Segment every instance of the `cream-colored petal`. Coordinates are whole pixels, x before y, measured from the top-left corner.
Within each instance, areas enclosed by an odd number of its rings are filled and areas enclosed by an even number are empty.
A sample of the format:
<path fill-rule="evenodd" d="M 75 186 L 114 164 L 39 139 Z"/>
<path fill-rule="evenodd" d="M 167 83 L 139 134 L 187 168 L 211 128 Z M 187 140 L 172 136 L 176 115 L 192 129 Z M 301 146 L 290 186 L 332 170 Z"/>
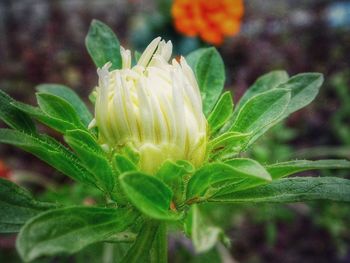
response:
<path fill-rule="evenodd" d="M 138 61 L 137 65 L 145 67 L 147 66 L 149 62 L 157 48 L 160 41 L 161 41 L 161 37 L 157 37 L 148 45 L 146 49 L 143 53 Z"/>
<path fill-rule="evenodd" d="M 120 48 L 122 60 L 122 68 L 125 69 L 130 69 L 131 65 L 131 54 L 130 50 L 124 49 L 121 45 Z"/>

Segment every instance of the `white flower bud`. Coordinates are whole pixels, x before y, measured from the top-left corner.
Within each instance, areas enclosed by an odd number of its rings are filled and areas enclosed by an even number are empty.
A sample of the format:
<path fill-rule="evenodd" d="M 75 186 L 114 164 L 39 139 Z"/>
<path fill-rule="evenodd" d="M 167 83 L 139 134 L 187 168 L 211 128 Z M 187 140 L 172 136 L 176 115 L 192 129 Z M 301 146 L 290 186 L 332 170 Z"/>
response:
<path fill-rule="evenodd" d="M 131 68 L 131 52 L 121 47 L 122 69 L 109 71 L 110 63 L 106 64 L 102 69 L 98 69 L 99 81 L 97 92 L 95 108 L 95 119 L 91 124 L 99 128 L 99 140 L 101 144 L 107 144 L 109 148 L 118 151 L 127 145 L 133 147 L 140 155 L 140 169 L 153 174 L 165 160 L 169 159 L 173 161 L 182 160 L 187 160 L 198 167 L 206 157 L 207 131 L 207 122 L 202 111 L 202 103 L 198 85 L 192 70 L 182 56 L 179 64 L 174 58 L 171 64 L 168 62 L 172 53 L 172 45 L 170 41 L 166 42 L 158 37 L 151 42 L 139 59 L 137 65 Z"/>

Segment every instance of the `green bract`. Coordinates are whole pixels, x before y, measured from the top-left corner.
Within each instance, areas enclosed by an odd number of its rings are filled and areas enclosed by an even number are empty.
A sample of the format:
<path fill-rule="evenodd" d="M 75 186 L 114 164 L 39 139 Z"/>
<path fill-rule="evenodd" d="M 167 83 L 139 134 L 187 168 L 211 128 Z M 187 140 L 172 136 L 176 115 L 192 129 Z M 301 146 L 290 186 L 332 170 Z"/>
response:
<path fill-rule="evenodd" d="M 0 229 L 1 233 L 18 232 L 17 249 L 23 260 L 30 261 L 42 256 L 74 253 L 93 243 L 100 242 L 126 242 L 128 250 L 118 261 L 123 262 L 167 262 L 166 225 L 175 222 L 190 236 L 197 251 L 202 252 L 211 248 L 223 238 L 223 232 L 218 226 L 210 226 L 200 211 L 200 203 L 207 202 L 225 203 L 294 202 L 319 199 L 327 199 L 337 201 L 350 201 L 350 180 L 327 177 L 287 177 L 303 171 L 319 169 L 350 169 L 350 162 L 346 160 L 324 160 L 316 161 L 300 160 L 266 165 L 240 155 L 274 125 L 292 113 L 309 104 L 316 97 L 324 77 L 318 73 L 305 73 L 289 77 L 285 71 L 273 71 L 259 78 L 247 91 L 234 108 L 230 92 L 223 93 L 225 74 L 223 61 L 215 48 L 204 48 L 191 53 L 186 58 L 194 73 L 198 83 L 203 103 L 203 111 L 207 119 L 209 132 L 205 161 L 200 167 L 195 168 L 188 160 L 164 161 L 154 174 L 148 174 L 139 170 L 140 155 L 127 145 L 119 151 L 109 151 L 98 140 L 98 129 L 87 129 L 93 118 L 89 110 L 75 92 L 66 86 L 51 84 L 43 84 L 37 87 L 37 106 L 27 105 L 16 101 L 0 90 L 0 117 L 10 128 L 0 129 L 0 142 L 16 146 L 34 155 L 80 184 L 99 189 L 106 201 L 95 206 L 74 206 L 66 207 L 62 204 L 43 203 L 34 199 L 29 193 L 9 181 L 0 179 Z M 110 61 L 112 70 L 122 68 L 122 61 L 119 42 L 110 28 L 101 22 L 93 20 L 86 41 L 87 49 L 97 67 L 101 67 Z M 40 133 L 36 128 L 37 121 L 61 133 L 66 145 L 45 134 Z"/>

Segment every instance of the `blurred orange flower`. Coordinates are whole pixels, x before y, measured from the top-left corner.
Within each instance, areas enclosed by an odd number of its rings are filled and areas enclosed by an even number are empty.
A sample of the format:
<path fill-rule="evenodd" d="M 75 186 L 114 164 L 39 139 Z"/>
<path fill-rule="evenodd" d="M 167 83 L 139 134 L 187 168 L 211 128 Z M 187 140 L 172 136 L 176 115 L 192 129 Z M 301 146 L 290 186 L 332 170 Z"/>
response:
<path fill-rule="evenodd" d="M 5 164 L 5 163 L 0 160 L 0 177 L 7 179 L 11 178 L 10 177 L 10 170 Z"/>
<path fill-rule="evenodd" d="M 172 14 L 176 30 L 187 36 L 200 36 L 205 41 L 215 45 L 219 45 L 222 43 L 225 36 L 232 36 L 237 34 L 240 30 L 241 20 L 244 13 L 244 9 L 243 0 L 174 0 L 172 7 Z"/>

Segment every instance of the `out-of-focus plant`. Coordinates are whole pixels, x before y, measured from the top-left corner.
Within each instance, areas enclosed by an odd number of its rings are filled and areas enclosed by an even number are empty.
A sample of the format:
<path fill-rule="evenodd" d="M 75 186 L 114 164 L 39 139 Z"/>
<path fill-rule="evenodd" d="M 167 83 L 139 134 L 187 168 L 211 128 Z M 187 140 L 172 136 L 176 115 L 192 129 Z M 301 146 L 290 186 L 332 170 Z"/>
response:
<path fill-rule="evenodd" d="M 290 156 L 293 152 L 293 148 L 287 143 L 296 137 L 296 130 L 292 129 L 282 122 L 272 128 L 270 132 L 263 138 L 258 142 L 253 147 L 249 149 L 248 155 L 262 163 L 267 163 L 284 161 L 290 159 Z"/>
<path fill-rule="evenodd" d="M 134 17 L 131 24 L 130 35 L 130 41 L 136 50 L 143 50 L 147 45 L 147 43 L 151 42 L 155 38 L 160 35 L 165 39 L 171 39 L 173 46 L 173 54 L 187 54 L 192 51 L 198 48 L 202 47 L 206 45 L 200 38 L 192 37 L 188 37 L 178 32 L 174 27 L 173 21 L 171 13 L 172 0 L 156 0 L 155 3 L 155 9 L 152 13 L 148 14 L 143 13 L 139 15 Z"/>
<path fill-rule="evenodd" d="M 2 178 L 9 179 L 10 177 L 11 172 L 10 170 L 2 160 L 0 160 L 0 178 Z"/>
<path fill-rule="evenodd" d="M 341 143 L 345 145 L 350 145 L 350 124 L 349 126 L 350 120 L 350 91 L 349 87 L 350 83 L 350 70 L 341 72 L 334 75 L 331 79 L 331 84 L 335 91 L 336 95 L 339 99 L 340 103 L 336 113 L 331 120 L 334 131 Z"/>
<path fill-rule="evenodd" d="M 349 221 L 350 215 L 349 207 L 345 204 L 340 203 L 326 204 L 321 202 L 313 205 L 311 210 L 310 215 L 315 223 L 316 224 L 325 229 L 326 229 L 336 244 L 337 246 L 338 254 L 345 257 L 348 252 L 348 246 L 350 231 L 350 225 Z"/>
<path fill-rule="evenodd" d="M 281 203 L 323 199 L 338 201 L 350 201 L 350 180 L 332 177 L 301 177 L 283 178 L 299 172 L 327 168 L 350 168 L 350 162 L 346 160 L 323 160 L 317 161 L 299 160 L 263 165 L 252 159 L 240 157 L 258 138 L 289 115 L 307 105 L 315 98 L 323 81 L 323 76 L 318 73 L 304 73 L 289 77 L 285 71 L 274 71 L 260 77 L 234 107 L 230 92 L 224 92 L 225 73 L 223 61 L 215 48 L 205 48 L 194 51 L 185 58 L 174 59 L 169 63 L 172 52 L 172 44 L 157 38 L 151 42 L 144 52 L 133 57 L 130 51 L 120 47 L 118 39 L 110 28 L 101 22 L 94 20 L 91 25 L 86 41 L 87 48 L 98 69 L 99 83 L 91 98 L 95 103 L 95 118 L 74 91 L 65 86 L 54 84 L 45 84 L 38 86 L 37 98 L 38 106 L 27 105 L 13 99 L 4 92 L 0 92 L 0 117 L 8 125 L 9 129 L 0 129 L 0 142 L 13 145 L 33 154 L 77 182 L 100 191 L 102 199 L 94 195 L 92 202 L 85 202 L 86 206 L 36 201 L 27 191 L 4 179 L 0 179 L 0 232 L 18 232 L 17 249 L 23 260 L 30 261 L 42 256 L 76 253 L 91 244 L 101 242 L 126 243 L 127 251 L 116 259 L 122 262 L 167 262 L 167 235 L 169 226 L 175 226 L 191 238 L 196 251 L 208 251 L 225 237 L 220 227 L 210 225 L 200 210 L 203 203 Z M 39 132 L 34 121 L 39 122 L 63 134 L 64 144 L 45 134 Z"/>
<path fill-rule="evenodd" d="M 218 46 L 222 45 L 226 37 L 233 36 L 239 33 L 241 26 L 244 9 L 243 1 L 239 0 L 197 1 L 179 0 L 181 1 L 159 0 L 155 2 L 155 11 L 148 15 L 143 14 L 134 18 L 131 24 L 131 32 L 130 37 L 133 44 L 136 49 L 145 48 L 145 44 L 161 34 L 164 38 L 171 39 L 174 45 L 173 50 L 175 54 L 187 54 L 192 51 L 201 47 L 208 47 L 209 43 Z"/>
<path fill-rule="evenodd" d="M 193 1 L 189 0 L 174 0 L 172 7 L 172 15 L 175 27 L 177 31 L 187 36 L 192 37 L 198 36 L 207 43 L 217 45 L 221 45 L 223 42 L 225 37 L 235 35 L 240 31 L 241 21 L 244 11 L 243 0 L 219 0 L 215 1 L 197 0 Z"/>

